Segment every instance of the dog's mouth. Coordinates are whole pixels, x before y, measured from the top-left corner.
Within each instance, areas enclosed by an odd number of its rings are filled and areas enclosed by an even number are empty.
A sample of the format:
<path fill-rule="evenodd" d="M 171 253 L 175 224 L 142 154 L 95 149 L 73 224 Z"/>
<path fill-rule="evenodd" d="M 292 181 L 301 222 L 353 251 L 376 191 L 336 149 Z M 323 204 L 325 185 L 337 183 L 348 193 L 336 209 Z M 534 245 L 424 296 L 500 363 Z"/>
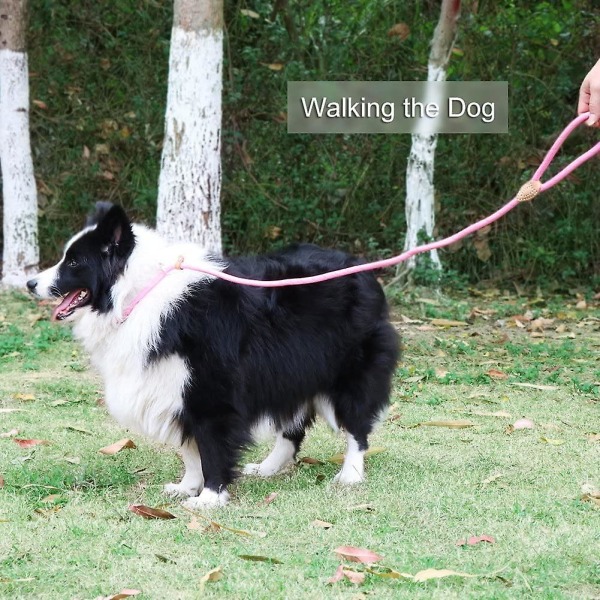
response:
<path fill-rule="evenodd" d="M 85 289 L 78 289 L 66 295 L 62 301 L 54 310 L 52 314 L 52 319 L 60 321 L 65 319 L 74 313 L 78 309 L 88 304 L 91 298 L 91 294 L 89 290 Z"/>

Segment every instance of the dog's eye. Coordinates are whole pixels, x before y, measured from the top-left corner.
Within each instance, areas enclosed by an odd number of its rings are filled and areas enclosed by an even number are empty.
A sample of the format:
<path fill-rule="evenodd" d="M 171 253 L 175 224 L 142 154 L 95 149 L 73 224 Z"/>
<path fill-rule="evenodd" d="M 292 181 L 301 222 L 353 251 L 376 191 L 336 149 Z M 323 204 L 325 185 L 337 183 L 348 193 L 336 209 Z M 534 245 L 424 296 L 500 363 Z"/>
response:
<path fill-rule="evenodd" d="M 70 259 L 67 264 L 68 267 L 73 268 L 77 267 L 78 266 L 78 262 L 74 259 Z"/>

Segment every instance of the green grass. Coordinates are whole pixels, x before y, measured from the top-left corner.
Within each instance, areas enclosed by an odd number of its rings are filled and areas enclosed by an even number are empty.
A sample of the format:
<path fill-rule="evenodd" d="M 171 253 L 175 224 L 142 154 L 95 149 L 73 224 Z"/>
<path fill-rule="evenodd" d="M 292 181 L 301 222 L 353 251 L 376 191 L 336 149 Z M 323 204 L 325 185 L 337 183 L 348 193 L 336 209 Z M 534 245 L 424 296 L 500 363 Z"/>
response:
<path fill-rule="evenodd" d="M 23 450 L 9 438 L 0 438 L 0 471 L 5 483 L 0 489 L 0 597 L 37 599 L 94 598 L 132 587 L 142 591 L 138 598 L 349 598 L 594 598 L 600 596 L 599 509 L 581 500 L 583 483 L 600 487 L 600 444 L 586 437 L 600 431 L 598 309 L 574 310 L 572 299 L 552 300 L 543 316 L 558 319 L 539 336 L 510 324 L 510 317 L 530 309 L 527 299 L 438 299 L 445 318 L 466 319 L 475 303 L 498 313 L 461 327 L 434 327 L 419 301 L 397 306 L 394 317 L 402 331 L 406 351 L 395 382 L 391 415 L 372 438 L 372 445 L 386 450 L 367 459 L 367 483 L 352 490 L 339 489 L 329 484 L 338 467 L 326 460 L 343 449 L 342 439 L 320 426 L 311 432 L 301 454 L 323 460 L 324 464 L 299 466 L 270 480 L 242 478 L 232 488 L 232 503 L 210 516 L 226 527 L 267 534 L 244 536 L 223 529 L 216 533 L 188 529 L 191 515 L 161 494 L 162 485 L 180 476 L 180 461 L 172 451 L 133 435 L 137 448 L 110 457 L 99 454 L 98 449 L 130 434 L 116 426 L 101 403 L 101 384 L 67 330 L 47 322 L 47 312 L 19 294 L 0 295 L 0 408 L 17 408 L 21 411 L 0 413 L 0 434 L 18 428 L 20 437 L 45 439 L 52 443 Z M 453 577 L 421 583 L 368 576 L 360 588 L 347 581 L 326 585 L 340 562 L 332 551 L 341 544 L 365 547 L 383 555 L 382 565 L 411 574 L 427 568 L 447 568 L 477 576 L 472 578 Z M 168 521 L 147 521 L 127 510 L 134 502 L 167 509 L 178 517 Z M 424 421 L 468 419 L 476 425 L 467 429 L 415 426 Z M 497 543 L 458 548 L 458 539 L 484 534 L 493 536 Z M 524 416 L 533 420 L 537 428 L 506 433 L 507 426 Z M 219 565 L 225 577 L 201 588 L 200 577 Z M 277 558 L 282 564 L 244 561 L 245 554 Z M 266 445 L 249 452 L 250 461 L 264 456 Z M 328 531 L 312 525 L 315 518 L 334 524 Z M 505 380 L 489 377 L 491 368 L 505 373 Z M 423 322 L 401 324 L 401 313 Z M 262 499 L 276 491 L 276 500 L 266 506 Z M 523 383 L 554 388 L 521 387 Z"/>

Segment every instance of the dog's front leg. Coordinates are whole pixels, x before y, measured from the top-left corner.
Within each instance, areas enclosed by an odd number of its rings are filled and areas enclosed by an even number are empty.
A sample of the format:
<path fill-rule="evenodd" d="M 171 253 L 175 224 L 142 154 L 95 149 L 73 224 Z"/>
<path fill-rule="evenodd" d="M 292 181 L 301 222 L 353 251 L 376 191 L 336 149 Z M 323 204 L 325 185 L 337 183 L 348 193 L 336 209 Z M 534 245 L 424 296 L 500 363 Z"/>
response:
<path fill-rule="evenodd" d="M 181 451 L 185 469 L 184 475 L 180 483 L 174 483 L 166 484 L 164 488 L 165 493 L 169 496 L 183 498 L 192 496 L 193 497 L 198 495 L 203 487 L 203 475 L 201 457 L 196 443 L 194 439 L 186 441 L 182 446 Z"/>
<path fill-rule="evenodd" d="M 194 426 L 193 432 L 202 460 L 202 468 L 204 476 L 204 488 L 199 496 L 188 498 L 183 505 L 192 510 L 218 507 L 226 505 L 229 499 L 227 486 L 234 478 L 236 465 L 242 449 L 246 442 L 241 428 L 235 428 L 233 418 L 221 417 L 205 418 Z"/>

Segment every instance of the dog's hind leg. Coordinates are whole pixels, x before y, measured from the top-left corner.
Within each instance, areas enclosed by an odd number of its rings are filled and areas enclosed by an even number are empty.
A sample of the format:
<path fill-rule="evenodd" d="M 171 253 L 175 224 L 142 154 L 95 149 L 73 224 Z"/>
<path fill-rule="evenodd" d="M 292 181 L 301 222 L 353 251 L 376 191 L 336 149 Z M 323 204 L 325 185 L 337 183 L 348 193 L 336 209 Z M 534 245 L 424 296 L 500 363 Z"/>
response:
<path fill-rule="evenodd" d="M 245 465 L 243 472 L 246 475 L 254 475 L 262 477 L 270 477 L 280 472 L 293 461 L 304 437 L 304 428 L 300 431 L 286 432 L 278 432 L 274 448 L 268 456 L 260 463 L 250 463 Z"/>
<path fill-rule="evenodd" d="M 181 446 L 181 453 L 185 468 L 184 475 L 180 483 L 172 483 L 164 485 L 164 492 L 168 495 L 174 497 L 182 497 L 197 496 L 202 488 L 204 484 L 201 459 L 195 440 L 188 440 Z"/>

